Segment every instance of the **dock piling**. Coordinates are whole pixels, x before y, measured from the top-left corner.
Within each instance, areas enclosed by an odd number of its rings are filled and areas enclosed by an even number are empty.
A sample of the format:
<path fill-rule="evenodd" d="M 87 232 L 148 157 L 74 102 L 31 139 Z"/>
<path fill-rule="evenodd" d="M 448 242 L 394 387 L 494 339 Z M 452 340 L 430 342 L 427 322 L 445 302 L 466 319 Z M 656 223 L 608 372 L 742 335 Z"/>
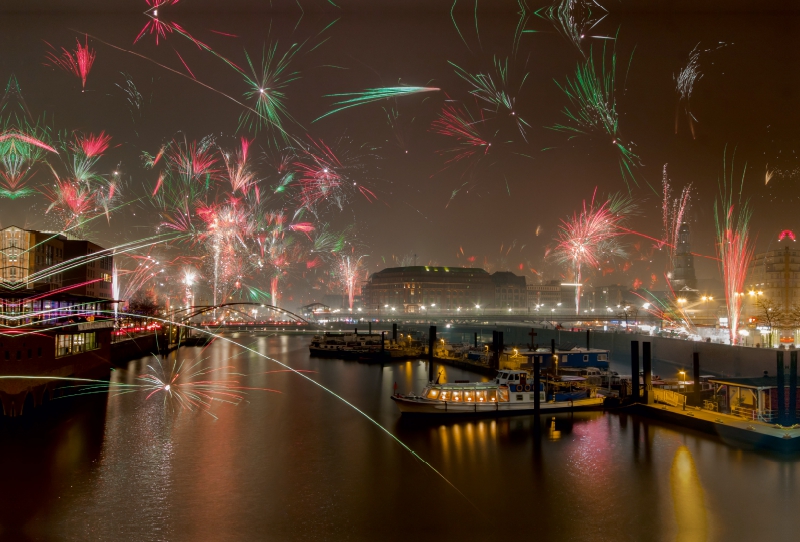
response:
<path fill-rule="evenodd" d="M 474 347 L 477 348 L 478 346 L 478 333 L 476 332 L 474 332 Z"/>
<path fill-rule="evenodd" d="M 436 326 L 430 326 L 429 331 L 428 359 L 428 371 L 429 381 L 433 382 L 434 379 L 433 374 L 434 349 L 436 338 Z"/>
<path fill-rule="evenodd" d="M 639 380 L 640 367 L 639 364 L 639 341 L 631 341 L 631 394 L 633 398 L 633 402 L 640 403 Z"/>
<path fill-rule="evenodd" d="M 790 353 L 790 367 L 789 390 L 789 404 L 788 425 L 793 425 L 796 423 L 797 403 L 797 384 L 798 380 L 797 365 L 797 350 L 792 350 Z"/>
<path fill-rule="evenodd" d="M 385 332 L 383 331 L 381 331 L 381 352 L 383 353 L 385 349 L 385 338 L 384 336 Z"/>
<path fill-rule="evenodd" d="M 652 381 L 652 371 L 651 348 L 651 342 L 647 341 L 642 343 L 642 366 L 644 378 L 643 403 L 646 404 L 653 404 Z"/>
<path fill-rule="evenodd" d="M 540 389 L 541 385 L 540 380 L 540 361 L 541 357 L 538 355 L 533 355 L 533 361 L 534 393 L 535 391 L 534 400 L 534 416 L 538 419 L 540 412 L 541 408 L 540 403 Z"/>
<path fill-rule="evenodd" d="M 784 352 L 779 350 L 777 353 L 777 379 L 778 409 L 778 418 L 777 423 L 780 425 L 785 425 L 786 398 L 785 395 L 785 383 Z"/>
<path fill-rule="evenodd" d="M 694 351 L 693 356 L 693 369 L 694 391 L 694 406 L 702 406 L 702 388 L 700 380 L 700 376 L 699 353 Z"/>
<path fill-rule="evenodd" d="M 368 331 L 371 336 L 372 329 L 371 322 L 369 322 L 368 325 Z"/>
<path fill-rule="evenodd" d="M 586 346 L 587 350 L 590 349 L 590 329 L 587 329 L 586 332 Z"/>
<path fill-rule="evenodd" d="M 397 329 L 397 325 L 398 324 L 394 323 L 392 325 L 392 338 L 395 343 L 397 342 L 397 334 L 398 336 Z"/>

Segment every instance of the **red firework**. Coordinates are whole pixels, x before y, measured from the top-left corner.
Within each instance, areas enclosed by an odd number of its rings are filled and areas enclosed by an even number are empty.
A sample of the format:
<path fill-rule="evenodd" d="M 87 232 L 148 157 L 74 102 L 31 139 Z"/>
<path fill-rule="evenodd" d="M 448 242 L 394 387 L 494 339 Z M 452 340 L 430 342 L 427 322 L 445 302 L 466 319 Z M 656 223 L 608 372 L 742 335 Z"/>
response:
<path fill-rule="evenodd" d="M 370 202 L 378 198 L 371 190 L 346 177 L 346 171 L 353 167 L 345 164 L 336 155 L 332 149 L 321 140 L 315 141 L 309 137 L 311 145 L 305 149 L 304 157 L 306 161 L 298 161 L 294 163 L 300 174 L 299 182 L 300 186 L 299 198 L 303 207 L 311 208 L 324 201 L 331 201 L 341 208 L 343 206 L 347 188 L 352 185 Z"/>
<path fill-rule="evenodd" d="M 106 135 L 104 131 L 98 135 L 90 134 L 86 136 L 78 136 L 77 141 L 77 147 L 89 158 L 102 155 L 108 148 L 111 140 L 111 135 Z"/>
<path fill-rule="evenodd" d="M 63 47 L 61 56 L 57 56 L 55 52 L 48 52 L 45 57 L 51 66 L 60 68 L 72 74 L 81 79 L 83 88 L 85 89 L 86 81 L 95 59 L 96 52 L 88 47 L 88 35 L 83 46 L 76 38 L 77 47 L 74 52 L 69 51 Z M 55 50 L 53 46 L 48 43 L 49 46 Z"/>
<path fill-rule="evenodd" d="M 440 151 L 440 154 L 453 155 L 446 162 L 450 163 L 466 159 L 480 154 L 484 155 L 489 152 L 491 145 L 487 137 L 482 134 L 480 130 L 485 122 L 481 109 L 480 117 L 474 117 L 468 109 L 451 101 L 446 101 L 437 119 L 431 124 L 431 131 L 455 139 L 458 144 L 454 147 Z"/>

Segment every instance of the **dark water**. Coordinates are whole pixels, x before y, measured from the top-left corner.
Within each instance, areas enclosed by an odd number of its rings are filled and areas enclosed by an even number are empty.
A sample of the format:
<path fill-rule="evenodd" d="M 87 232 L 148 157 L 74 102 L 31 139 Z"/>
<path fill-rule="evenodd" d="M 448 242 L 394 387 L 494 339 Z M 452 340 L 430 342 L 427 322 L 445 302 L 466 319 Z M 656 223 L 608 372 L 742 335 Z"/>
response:
<path fill-rule="evenodd" d="M 395 381 L 400 391 L 419 390 L 426 379 L 426 366 L 419 362 L 400 362 L 382 367 L 349 362 L 308 358 L 307 336 L 240 336 L 234 339 L 302 370 L 374 419 L 441 473 L 441 477 L 368 419 L 334 395 L 291 373 L 264 373 L 280 366 L 229 343 L 217 342 L 204 352 L 208 366 L 234 365 L 249 386 L 274 388 L 282 393 L 251 391 L 241 406 L 219 405 L 212 410 L 217 417 L 174 409 L 140 393 L 96 399 L 38 435 L 4 432 L 1 450 L 3 492 L 0 513 L 4 539 L 59 540 L 649 540 L 793 540 L 800 482 L 797 462 L 733 448 L 704 435 L 688 434 L 624 415 L 596 413 L 544 417 L 538 434 L 530 416 L 438 423 L 407 423 L 389 400 Z M 132 381 L 144 364 L 141 360 L 113 376 L 119 381 Z M 448 380 L 469 378 L 463 371 L 444 368 Z M 196 357 L 201 349 L 183 349 L 178 355 Z"/>

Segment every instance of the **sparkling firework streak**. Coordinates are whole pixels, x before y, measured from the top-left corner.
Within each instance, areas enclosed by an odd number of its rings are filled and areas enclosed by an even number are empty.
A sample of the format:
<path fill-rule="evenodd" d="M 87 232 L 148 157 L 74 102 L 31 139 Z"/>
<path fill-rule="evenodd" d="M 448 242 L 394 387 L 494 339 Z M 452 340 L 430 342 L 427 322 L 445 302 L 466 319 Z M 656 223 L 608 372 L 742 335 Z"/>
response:
<path fill-rule="evenodd" d="M 593 0 L 558 0 L 553 5 L 541 8 L 535 12 L 535 15 L 548 19 L 562 36 L 573 44 L 581 54 L 585 54 L 582 48 L 582 42 L 588 32 L 600 23 L 609 14 L 605 8 Z M 607 36 L 589 36 L 593 38 L 612 39 Z"/>
<path fill-rule="evenodd" d="M 252 142 L 243 137 L 241 141 L 240 149 L 232 157 L 230 153 L 224 153 L 223 155 L 228 182 L 230 183 L 232 192 L 239 192 L 242 194 L 247 194 L 257 181 L 257 174 L 251 167 L 248 161 L 248 156 L 249 148 Z"/>
<path fill-rule="evenodd" d="M 338 272 L 339 278 L 343 285 L 348 296 L 348 305 L 351 312 L 353 309 L 353 302 L 356 288 L 356 284 L 362 267 L 362 260 L 364 256 L 360 256 L 356 257 L 355 255 L 340 254 L 338 257 Z"/>
<path fill-rule="evenodd" d="M 742 191 L 744 180 L 744 171 L 736 194 L 733 173 L 733 159 L 730 174 L 727 170 L 727 160 L 724 156 L 724 168 L 719 197 L 715 201 L 714 209 L 716 228 L 716 244 L 720 271 L 722 275 L 725 294 L 731 344 L 738 344 L 738 331 L 743 299 L 743 289 L 749 265 L 754 253 L 755 245 L 749 236 L 749 223 L 752 213 L 748 201 L 742 201 Z"/>
<path fill-rule="evenodd" d="M 609 138 L 611 144 L 618 150 L 620 169 L 623 178 L 627 182 L 629 178 L 636 182 L 632 169 L 639 161 L 639 157 L 633 152 L 631 144 L 627 144 L 622 140 L 619 129 L 619 119 L 616 107 L 615 88 L 616 54 L 612 52 L 610 70 L 606 66 L 605 46 L 600 72 L 596 69 L 591 53 L 584 62 L 578 64 L 574 78 L 568 79 L 564 85 L 555 82 L 572 104 L 564 108 L 563 112 L 569 119 L 569 124 L 558 124 L 552 127 L 554 130 L 581 135 L 600 134 Z"/>
<path fill-rule="evenodd" d="M 254 103 L 250 110 L 245 110 L 241 115 L 239 121 L 239 128 L 247 127 L 255 133 L 265 127 L 273 127 L 280 133 L 285 142 L 288 137 L 282 126 L 282 117 L 292 119 L 285 106 L 286 95 L 285 90 L 289 84 L 300 77 L 299 72 L 293 71 L 289 68 L 291 61 L 300 50 L 300 46 L 294 44 L 280 56 L 278 52 L 278 46 L 277 42 L 262 51 L 262 60 L 258 70 L 249 55 L 245 52 L 251 75 L 237 69 L 244 78 L 245 83 L 250 89 L 244 93 L 245 99 Z M 254 110 L 256 115 L 251 114 Z"/>
<path fill-rule="evenodd" d="M 577 285 L 575 298 L 576 314 L 579 314 L 580 304 L 580 292 L 584 268 L 588 266 L 597 269 L 603 259 L 625 256 L 625 252 L 619 243 L 617 238 L 624 233 L 621 228 L 634 210 L 634 206 L 630 198 L 617 195 L 611 197 L 599 205 L 596 201 L 596 190 L 588 207 L 584 199 L 582 211 L 574 214 L 570 219 L 562 220 L 556 240 L 557 244 L 554 254 L 558 261 L 570 264 L 574 273 L 574 278 Z"/>
<path fill-rule="evenodd" d="M 329 94 L 325 97 L 330 97 L 347 98 L 332 104 L 335 106 L 339 106 L 317 118 L 314 122 L 340 111 L 350 108 L 382 100 L 401 97 L 414 94 L 432 92 L 438 92 L 440 88 L 430 87 L 399 86 L 393 87 L 370 88 L 360 92 Z"/>
<path fill-rule="evenodd" d="M 57 56 L 54 47 L 48 43 L 48 44 L 54 51 L 46 53 L 46 58 L 50 66 L 61 68 L 66 71 L 81 79 L 83 89 L 85 89 L 87 77 L 95 60 L 96 52 L 88 47 L 88 36 L 86 36 L 84 45 L 80 44 L 79 40 L 76 40 L 77 46 L 74 53 L 64 48 L 61 56 Z"/>
<path fill-rule="evenodd" d="M 323 204 L 333 205 L 342 210 L 350 192 L 356 190 L 370 202 L 377 199 L 376 195 L 352 176 L 356 173 L 364 174 L 366 167 L 364 159 L 372 157 L 372 154 L 362 155 L 352 152 L 337 153 L 321 140 L 317 141 L 309 137 L 310 144 L 304 146 L 300 159 L 294 164 L 299 174 L 297 181 L 300 187 L 299 197 L 302 207 L 316 213 L 319 206 Z M 338 142 L 341 147 L 343 143 L 341 139 Z"/>
<path fill-rule="evenodd" d="M 469 109 L 452 101 L 446 101 L 437 119 L 432 122 L 431 131 L 452 138 L 456 141 L 456 146 L 440 151 L 441 155 L 450 155 L 447 164 L 488 154 L 491 147 L 490 136 L 483 134 L 481 129 L 485 127 L 482 108 L 479 116 L 473 116 Z"/>
<path fill-rule="evenodd" d="M 663 244 L 669 248 L 670 266 L 674 266 L 674 261 L 675 251 L 677 246 L 680 228 L 684 221 L 684 217 L 689 205 L 691 192 L 691 184 L 683 188 L 679 197 L 673 200 L 671 187 L 667 172 L 667 164 L 663 166 L 662 187 L 663 197 L 662 202 Z"/>
<path fill-rule="evenodd" d="M 524 127 L 531 127 L 528 123 L 518 116 L 515 106 L 516 99 L 510 94 L 508 78 L 508 58 L 503 63 L 494 57 L 494 66 L 498 82 L 496 83 L 491 74 L 481 74 L 471 75 L 462 68 L 451 62 L 450 63 L 455 69 L 457 75 L 472 86 L 471 94 L 477 98 L 484 101 L 493 106 L 494 113 L 504 108 L 513 119 L 523 138 L 527 141 Z M 529 73 L 525 73 L 518 91 L 522 88 Z"/>
<path fill-rule="evenodd" d="M 678 97 L 675 114 L 675 134 L 678 134 L 679 124 L 679 115 L 681 107 L 687 119 L 693 138 L 696 138 L 694 123 L 698 121 L 691 111 L 691 97 L 694 90 L 695 83 L 700 80 L 703 76 L 699 68 L 699 59 L 700 51 L 698 51 L 699 42 L 691 52 L 687 63 L 674 77 L 676 93 Z"/>

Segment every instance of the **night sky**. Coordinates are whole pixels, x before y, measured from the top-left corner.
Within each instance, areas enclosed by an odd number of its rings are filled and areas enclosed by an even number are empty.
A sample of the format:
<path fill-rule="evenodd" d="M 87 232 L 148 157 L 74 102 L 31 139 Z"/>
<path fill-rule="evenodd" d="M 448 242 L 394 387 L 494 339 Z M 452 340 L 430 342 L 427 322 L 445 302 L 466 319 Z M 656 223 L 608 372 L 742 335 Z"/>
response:
<path fill-rule="evenodd" d="M 559 277 L 564 268 L 544 258 L 562 220 L 593 195 L 630 190 L 640 209 L 632 228 L 655 238 L 661 237 L 661 171 L 666 162 L 674 191 L 691 182 L 694 188 L 689 216 L 695 252 L 714 255 L 714 201 L 727 156 L 738 183 L 746 164 L 743 195 L 755 205 L 751 229 L 763 251 L 783 228 L 800 228 L 793 214 L 799 203 L 798 118 L 798 11 L 781 11 L 792 3 L 704 2 L 704 12 L 691 9 L 695 2 L 600 1 L 609 13 L 589 34 L 617 40 L 584 38 L 582 49 L 598 63 L 616 49 L 617 103 L 621 133 L 641 158 L 631 183 L 621 177 L 617 153 L 604 135 L 574 136 L 547 128 L 567 120 L 562 111 L 569 102 L 555 82 L 564 83 L 583 57 L 549 22 L 533 13 L 545 4 L 531 2 L 516 49 L 514 36 L 520 22 L 517 1 L 477 2 L 459 0 L 451 20 L 451 2 L 339 0 L 337 8 L 324 1 L 270 2 L 182 0 L 177 5 L 160 7 L 162 19 L 173 21 L 223 56 L 244 65 L 244 49 L 259 58 L 263 45 L 277 42 L 279 52 L 293 43 L 304 44 L 290 66 L 300 76 L 286 88 L 286 107 L 296 122 L 284 124 L 295 137 L 342 141 L 365 156 L 359 182 L 376 194 L 374 202 L 353 193 L 341 209 L 328 210 L 320 220 L 337 228 L 353 227 L 350 242 L 366 255 L 369 270 L 411 261 L 449 265 L 485 265 L 547 279 Z M 96 227 L 93 235 L 100 244 L 112 245 L 150 235 L 159 221 L 147 200 L 159 175 L 143 167 L 142 152 L 154 153 L 173 137 L 200 139 L 212 133 L 221 145 L 235 146 L 238 136 L 255 134 L 238 128 L 241 107 L 220 93 L 241 99 L 246 89 L 240 74 L 175 32 L 157 42 L 152 34 L 132 43 L 148 20 L 145 1 L 39 1 L 5 5 L 0 30 L 0 79 L 16 76 L 33 116 L 46 115 L 58 131 L 108 132 L 114 144 L 99 163 L 105 173 L 118 169 L 126 181 L 125 200 L 136 200 Z M 430 129 L 448 97 L 478 110 L 467 86 L 448 61 L 473 74 L 492 72 L 494 59 L 508 60 L 509 88 L 516 100 L 515 112 L 529 124 L 525 141 L 511 120 L 491 111 L 494 146 L 479 159 L 450 163 L 440 151 L 453 143 Z M 97 56 L 83 93 L 79 78 L 44 64 L 49 46 L 70 48 L 85 33 Z M 336 99 L 324 95 L 397 85 L 438 87 L 442 90 L 362 105 L 313 121 L 331 109 Z M 664 271 L 663 259 L 649 257 L 653 241 L 630 236 L 630 264 L 593 282 L 626 284 Z M 677 96 L 673 79 L 698 44 L 701 78 L 695 84 L 690 107 L 698 122 L 694 139 L 683 114 L 675 135 Z M 50 228 L 42 196 L 0 201 L 0 223 Z M 121 87 L 132 80 L 143 97 L 141 110 L 132 109 Z M 698 258 L 698 277 L 716 277 L 716 262 Z M 264 131 L 255 136 L 254 150 L 269 152 L 271 140 Z M 195 77 L 219 93 L 159 66 L 187 73 L 181 58 Z M 389 107 L 399 112 L 394 130 L 386 121 Z M 100 40 L 151 59 L 114 49 Z M 774 173 L 765 186 L 766 171 Z"/>

